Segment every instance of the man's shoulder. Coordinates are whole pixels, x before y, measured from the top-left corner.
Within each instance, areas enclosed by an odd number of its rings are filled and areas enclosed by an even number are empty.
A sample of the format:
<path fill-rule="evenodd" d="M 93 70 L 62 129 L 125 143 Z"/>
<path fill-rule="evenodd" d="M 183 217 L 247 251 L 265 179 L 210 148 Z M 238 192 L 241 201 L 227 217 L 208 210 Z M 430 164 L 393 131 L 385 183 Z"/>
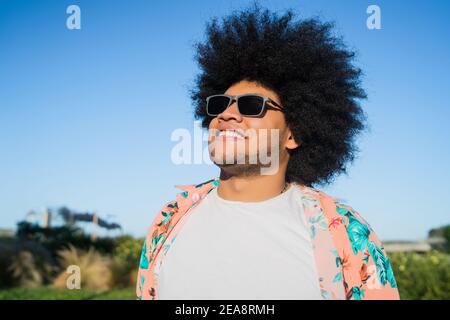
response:
<path fill-rule="evenodd" d="M 353 206 L 350 205 L 347 200 L 341 198 L 330 194 L 314 187 L 298 185 L 302 192 L 303 200 L 305 204 L 313 207 L 317 206 L 319 207 L 318 211 L 325 215 L 325 216 L 331 225 L 341 218 L 345 221 L 345 217 L 353 219 L 365 225 L 371 229 L 370 225 Z"/>

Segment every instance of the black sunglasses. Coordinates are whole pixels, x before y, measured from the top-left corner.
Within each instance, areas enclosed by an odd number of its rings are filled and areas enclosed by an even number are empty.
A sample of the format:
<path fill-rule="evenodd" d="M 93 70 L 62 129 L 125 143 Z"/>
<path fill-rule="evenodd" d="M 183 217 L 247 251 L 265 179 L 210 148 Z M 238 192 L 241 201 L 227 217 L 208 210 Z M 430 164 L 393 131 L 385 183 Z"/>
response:
<path fill-rule="evenodd" d="M 213 95 L 206 98 L 207 104 L 206 110 L 208 115 L 213 117 L 217 116 L 222 113 L 236 100 L 238 112 L 243 116 L 256 117 L 261 116 L 266 109 L 280 110 L 267 105 L 267 101 L 281 109 L 282 107 L 270 98 L 261 95 L 255 94 L 246 94 L 237 96 L 233 96 L 224 94 L 217 95 Z"/>

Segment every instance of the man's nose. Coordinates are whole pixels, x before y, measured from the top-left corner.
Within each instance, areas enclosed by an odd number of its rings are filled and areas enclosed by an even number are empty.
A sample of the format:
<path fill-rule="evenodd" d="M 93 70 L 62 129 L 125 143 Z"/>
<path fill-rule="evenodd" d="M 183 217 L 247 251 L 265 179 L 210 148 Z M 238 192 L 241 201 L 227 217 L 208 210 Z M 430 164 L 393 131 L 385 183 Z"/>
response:
<path fill-rule="evenodd" d="M 221 120 L 225 121 L 234 120 L 237 122 L 241 122 L 242 120 L 242 116 L 239 112 L 238 110 L 236 101 L 233 101 L 222 113 L 217 116 L 218 119 Z"/>

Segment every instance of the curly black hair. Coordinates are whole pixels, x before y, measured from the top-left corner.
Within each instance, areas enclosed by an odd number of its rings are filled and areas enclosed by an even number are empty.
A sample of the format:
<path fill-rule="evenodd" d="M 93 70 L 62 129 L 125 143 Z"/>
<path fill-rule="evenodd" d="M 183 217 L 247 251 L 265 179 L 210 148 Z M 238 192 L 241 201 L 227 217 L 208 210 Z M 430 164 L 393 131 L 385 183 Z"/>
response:
<path fill-rule="evenodd" d="M 224 18 L 220 27 L 216 17 L 206 24 L 206 41 L 193 44 L 196 51 L 195 58 L 202 72 L 195 78 L 193 89 L 189 91 L 195 107 L 195 117 L 202 120 L 202 126 L 208 128 L 212 118 L 206 114 L 206 96 L 225 92 L 230 86 L 242 80 L 254 81 L 276 92 L 279 96 L 283 105 L 286 122 L 300 146 L 291 153 L 286 175 L 286 181 L 297 182 L 308 186 L 329 184 L 339 173 L 347 173 L 346 168 L 347 164 L 353 161 L 358 150 L 354 139 L 365 127 L 366 117 L 358 101 L 367 97 L 361 85 L 361 70 L 354 65 L 355 52 L 348 49 L 341 38 L 333 34 L 334 23 L 321 21 L 317 18 L 301 19 L 295 22 L 293 10 L 289 9 L 281 16 L 255 5 Z"/>

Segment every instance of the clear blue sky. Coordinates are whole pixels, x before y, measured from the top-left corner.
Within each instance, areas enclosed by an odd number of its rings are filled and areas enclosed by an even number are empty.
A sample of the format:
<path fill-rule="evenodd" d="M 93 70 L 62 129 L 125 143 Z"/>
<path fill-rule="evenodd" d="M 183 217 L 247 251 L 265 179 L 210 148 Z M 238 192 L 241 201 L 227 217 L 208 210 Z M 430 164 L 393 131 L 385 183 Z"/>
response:
<path fill-rule="evenodd" d="M 193 128 L 192 106 L 188 94 L 188 89 L 198 71 L 193 59 L 192 42 L 203 39 L 205 22 L 213 16 L 222 16 L 247 5 L 250 1 L 101 1 L 97 0 L 45 1 L 0 0 L 0 227 L 11 228 L 32 208 L 40 209 L 65 205 L 76 210 L 97 211 L 101 216 L 114 215 L 128 233 L 142 237 L 162 204 L 172 199 L 176 191 L 174 184 L 197 183 L 218 175 L 218 169 L 211 165 L 173 165 L 169 153 L 175 144 L 169 138 L 175 128 Z M 360 139 L 361 155 L 350 168 L 348 176 L 342 176 L 323 191 L 344 199 L 362 214 L 383 239 L 424 239 L 430 228 L 450 223 L 449 123 L 450 115 L 449 28 L 450 1 L 366 1 L 360 0 L 282 1 L 259 1 L 265 7 L 280 12 L 291 6 L 302 17 L 317 15 L 326 20 L 335 20 L 339 32 L 350 46 L 358 50 L 358 64 L 365 71 L 364 85 L 370 97 L 364 104 L 371 130 Z M 371 3 L 381 7 L 382 30 L 366 29 L 366 8 Z M 67 30 L 66 25 L 66 7 L 75 3 L 81 7 L 81 30 Z"/>

